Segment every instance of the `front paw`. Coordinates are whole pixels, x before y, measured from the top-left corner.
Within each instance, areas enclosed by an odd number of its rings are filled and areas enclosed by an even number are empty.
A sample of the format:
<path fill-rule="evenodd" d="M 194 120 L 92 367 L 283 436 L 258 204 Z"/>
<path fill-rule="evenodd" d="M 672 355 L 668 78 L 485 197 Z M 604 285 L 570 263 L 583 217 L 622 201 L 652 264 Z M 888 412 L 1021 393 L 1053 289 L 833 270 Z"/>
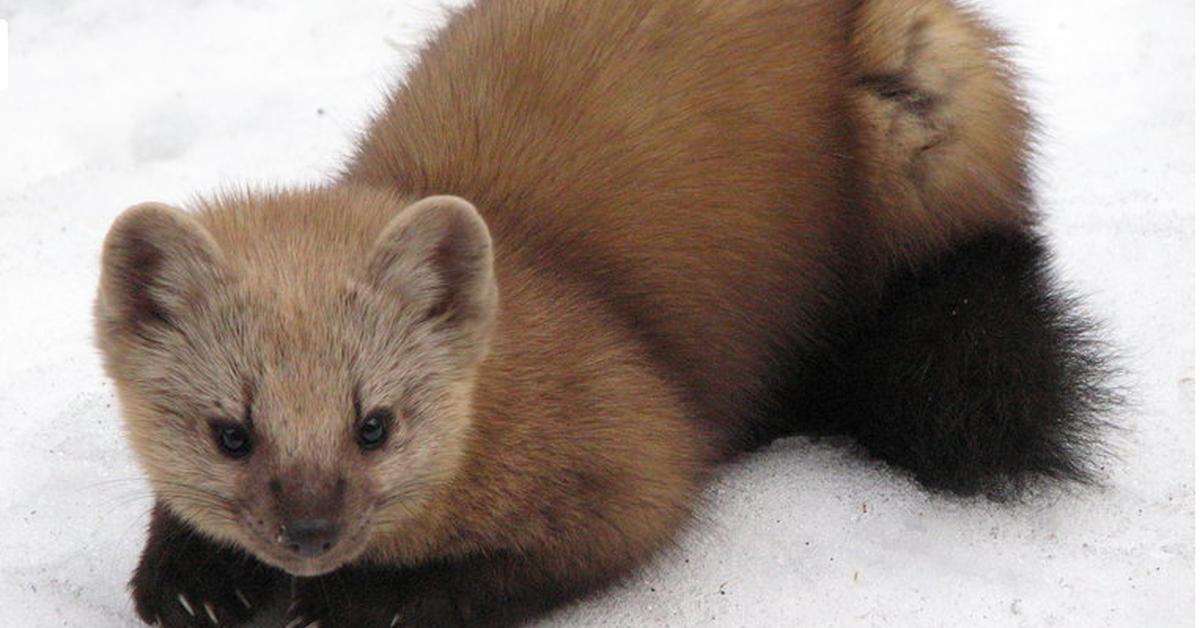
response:
<path fill-rule="evenodd" d="M 345 627 L 384 628 L 415 626 L 438 628 L 467 626 L 454 601 L 447 595 L 434 589 L 421 592 L 419 585 L 423 579 L 392 570 L 363 569 L 348 568 L 322 577 L 297 579 L 285 622 L 286 628 L 341 628 Z"/>
<path fill-rule="evenodd" d="M 131 582 L 135 608 L 142 621 L 164 627 L 231 626 L 246 622 L 272 600 L 278 583 L 278 572 L 239 552 L 210 545 L 205 549 L 192 545 L 167 547 L 157 552 L 145 552 Z"/>
<path fill-rule="evenodd" d="M 165 628 L 192 627 L 235 626 L 251 619 L 257 611 L 271 602 L 283 581 L 281 572 L 265 565 L 242 551 L 219 545 L 191 531 L 156 508 L 150 536 L 140 562 L 130 583 L 136 612 L 144 622 Z"/>

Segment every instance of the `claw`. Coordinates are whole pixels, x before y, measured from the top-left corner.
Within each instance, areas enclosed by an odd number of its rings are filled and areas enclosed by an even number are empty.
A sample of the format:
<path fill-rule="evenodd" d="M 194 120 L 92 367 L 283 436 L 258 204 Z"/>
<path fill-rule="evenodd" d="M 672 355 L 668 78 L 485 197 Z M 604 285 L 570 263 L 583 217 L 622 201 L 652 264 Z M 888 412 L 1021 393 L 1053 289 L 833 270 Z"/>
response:
<path fill-rule="evenodd" d="M 214 625 L 218 625 L 219 627 L 219 622 L 217 618 L 214 610 L 211 604 L 206 601 L 203 606 L 207 615 Z"/>
<path fill-rule="evenodd" d="M 240 590 L 235 588 L 234 592 L 239 601 L 248 609 L 253 609 L 252 605 Z"/>
<path fill-rule="evenodd" d="M 182 608 L 187 612 L 190 616 L 195 617 L 195 612 L 193 608 L 188 600 L 183 593 L 177 594 L 177 599 Z"/>
<path fill-rule="evenodd" d="M 306 618 L 302 617 L 298 617 L 291 620 L 284 628 L 298 628 L 302 623 L 306 621 Z"/>
<path fill-rule="evenodd" d="M 399 624 L 400 618 L 400 614 L 398 613 L 394 615 L 389 624 L 389 628 L 393 628 Z"/>
<path fill-rule="evenodd" d="M 318 620 L 319 621 L 314 621 L 309 624 L 304 627 L 306 628 L 320 628 L 320 621 Z"/>

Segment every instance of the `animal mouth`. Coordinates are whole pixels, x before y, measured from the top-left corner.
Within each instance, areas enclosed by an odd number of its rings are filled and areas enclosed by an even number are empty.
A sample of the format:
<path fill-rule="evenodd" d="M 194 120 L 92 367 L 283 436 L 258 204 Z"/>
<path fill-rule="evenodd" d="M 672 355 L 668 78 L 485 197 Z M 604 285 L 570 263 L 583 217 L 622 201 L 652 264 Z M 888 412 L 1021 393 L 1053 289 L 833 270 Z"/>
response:
<path fill-rule="evenodd" d="M 303 577 L 314 577 L 331 573 L 347 563 L 349 559 L 336 560 L 322 559 L 297 559 L 288 556 L 285 561 L 272 563 L 277 567 L 294 576 Z"/>
<path fill-rule="evenodd" d="M 250 517 L 247 513 L 243 518 L 244 527 L 249 530 L 247 548 L 259 559 L 294 576 L 305 577 L 314 577 L 329 573 L 357 559 L 366 548 L 368 539 L 368 525 L 371 513 L 367 511 L 351 525 L 342 536 L 332 543 L 328 550 L 314 556 L 304 556 L 295 552 L 278 536 L 270 537 L 259 528 L 250 524 Z"/>

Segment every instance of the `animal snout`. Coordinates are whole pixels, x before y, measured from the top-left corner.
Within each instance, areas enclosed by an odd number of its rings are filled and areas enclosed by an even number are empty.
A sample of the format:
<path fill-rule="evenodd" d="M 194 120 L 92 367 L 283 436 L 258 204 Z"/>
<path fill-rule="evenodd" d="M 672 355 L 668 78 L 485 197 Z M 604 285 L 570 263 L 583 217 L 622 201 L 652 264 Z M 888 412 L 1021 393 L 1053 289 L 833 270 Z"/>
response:
<path fill-rule="evenodd" d="M 328 552 L 338 540 L 339 526 L 329 519 L 323 518 L 293 520 L 282 525 L 278 541 L 300 557 L 313 558 Z"/>

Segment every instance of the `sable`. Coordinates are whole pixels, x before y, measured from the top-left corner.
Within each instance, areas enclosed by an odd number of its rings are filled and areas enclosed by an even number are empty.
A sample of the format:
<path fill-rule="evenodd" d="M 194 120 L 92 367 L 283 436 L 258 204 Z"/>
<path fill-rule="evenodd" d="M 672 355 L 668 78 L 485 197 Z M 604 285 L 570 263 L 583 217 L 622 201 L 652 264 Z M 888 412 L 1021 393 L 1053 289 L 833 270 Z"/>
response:
<path fill-rule="evenodd" d="M 998 37 L 981 19 L 947 1 L 489 0 L 461 10 L 429 41 L 336 180 L 320 188 L 226 194 L 185 211 L 160 204 L 137 205 L 118 218 L 106 239 L 96 309 L 97 339 L 121 404 L 130 442 L 158 495 L 148 543 L 132 585 L 139 617 L 168 626 L 233 625 L 267 606 L 271 592 L 290 584 L 289 624 L 331 626 L 505 625 L 524 621 L 616 581 L 673 541 L 718 464 L 773 438 L 802 431 L 844 432 L 932 489 L 1012 495 L 1040 478 L 1087 478 L 1107 402 L 1104 360 L 1087 321 L 1052 280 L 1030 199 L 1027 162 L 1030 124 Z"/>

